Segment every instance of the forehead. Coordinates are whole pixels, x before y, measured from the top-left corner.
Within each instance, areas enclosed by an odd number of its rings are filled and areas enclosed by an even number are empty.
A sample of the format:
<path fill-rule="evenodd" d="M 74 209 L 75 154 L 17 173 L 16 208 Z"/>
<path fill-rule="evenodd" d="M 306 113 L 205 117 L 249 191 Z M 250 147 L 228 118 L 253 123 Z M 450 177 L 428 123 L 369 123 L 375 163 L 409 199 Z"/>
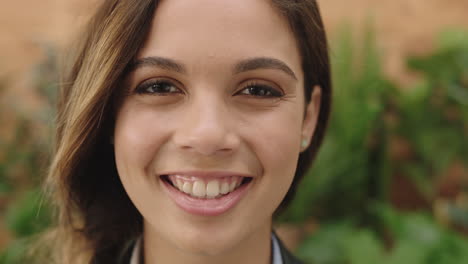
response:
<path fill-rule="evenodd" d="M 294 35 L 290 29 L 287 21 L 272 5 L 269 0 L 162 0 L 157 8 L 147 40 L 139 53 L 138 57 L 155 56 L 163 56 L 183 60 L 187 63 L 199 63 L 211 59 L 219 63 L 250 57 L 272 57 L 286 62 L 296 73 L 300 73 L 300 58 Z"/>

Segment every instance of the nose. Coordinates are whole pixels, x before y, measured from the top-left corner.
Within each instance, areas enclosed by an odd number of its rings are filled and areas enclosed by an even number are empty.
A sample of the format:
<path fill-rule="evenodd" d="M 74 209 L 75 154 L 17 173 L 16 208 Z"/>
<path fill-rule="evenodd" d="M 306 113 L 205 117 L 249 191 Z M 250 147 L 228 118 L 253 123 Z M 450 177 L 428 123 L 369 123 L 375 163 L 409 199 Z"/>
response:
<path fill-rule="evenodd" d="M 173 136 L 173 140 L 178 149 L 191 152 L 205 156 L 217 155 L 224 154 L 222 155 L 230 154 L 236 150 L 240 144 L 240 140 L 233 126 L 235 122 L 233 122 L 234 118 L 222 101 L 214 98 L 210 99 L 206 98 L 188 103 L 188 107 L 184 110 L 183 117 L 180 121 L 180 125 L 175 132 Z"/>

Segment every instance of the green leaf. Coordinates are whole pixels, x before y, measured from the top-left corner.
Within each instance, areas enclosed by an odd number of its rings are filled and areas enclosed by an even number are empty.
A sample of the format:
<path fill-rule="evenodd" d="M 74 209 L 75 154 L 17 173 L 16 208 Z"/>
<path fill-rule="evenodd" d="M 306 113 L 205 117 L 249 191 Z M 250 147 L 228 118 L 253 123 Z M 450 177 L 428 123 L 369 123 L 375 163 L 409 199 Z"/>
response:
<path fill-rule="evenodd" d="M 26 192 L 22 198 L 18 200 L 13 204 L 9 206 L 5 219 L 8 228 L 16 237 L 24 237 L 29 236 L 43 230 L 45 228 L 50 225 L 51 219 L 50 210 L 46 203 L 44 203 L 42 193 L 37 190 L 31 190 L 33 191 Z"/>

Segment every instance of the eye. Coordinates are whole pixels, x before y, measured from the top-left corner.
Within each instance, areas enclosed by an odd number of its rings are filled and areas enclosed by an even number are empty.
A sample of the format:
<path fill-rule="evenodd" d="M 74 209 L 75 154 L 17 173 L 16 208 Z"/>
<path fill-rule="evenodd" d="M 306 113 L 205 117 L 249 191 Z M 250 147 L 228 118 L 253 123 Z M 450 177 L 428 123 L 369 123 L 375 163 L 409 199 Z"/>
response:
<path fill-rule="evenodd" d="M 265 84 L 261 84 L 253 82 L 248 84 L 239 92 L 239 94 L 254 97 L 266 98 L 277 97 L 282 97 L 283 93 L 277 89 Z"/>
<path fill-rule="evenodd" d="M 182 93 L 181 89 L 178 88 L 172 81 L 164 79 L 151 79 L 149 80 L 144 82 L 136 87 L 135 91 L 139 94 L 152 94 L 162 96 L 172 94 Z"/>

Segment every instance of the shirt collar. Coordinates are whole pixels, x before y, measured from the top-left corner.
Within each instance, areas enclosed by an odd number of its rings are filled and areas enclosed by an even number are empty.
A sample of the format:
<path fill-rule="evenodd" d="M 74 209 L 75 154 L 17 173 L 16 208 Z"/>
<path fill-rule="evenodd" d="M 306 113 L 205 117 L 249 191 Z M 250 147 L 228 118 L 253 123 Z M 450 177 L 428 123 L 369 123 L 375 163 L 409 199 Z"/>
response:
<path fill-rule="evenodd" d="M 272 246 L 272 264 L 283 264 L 281 253 L 277 237 L 272 232 L 271 236 Z M 132 251 L 131 259 L 130 260 L 130 264 L 140 264 L 140 260 L 141 244 L 141 239 L 142 238 L 138 239 Z"/>
<path fill-rule="evenodd" d="M 140 260 L 141 244 L 142 239 L 140 237 L 136 242 L 134 247 L 132 251 L 130 262 L 130 264 L 140 264 Z"/>
<path fill-rule="evenodd" d="M 283 262 L 281 252 L 279 245 L 278 239 L 274 233 L 271 234 L 272 246 L 272 264 L 283 264 Z"/>

